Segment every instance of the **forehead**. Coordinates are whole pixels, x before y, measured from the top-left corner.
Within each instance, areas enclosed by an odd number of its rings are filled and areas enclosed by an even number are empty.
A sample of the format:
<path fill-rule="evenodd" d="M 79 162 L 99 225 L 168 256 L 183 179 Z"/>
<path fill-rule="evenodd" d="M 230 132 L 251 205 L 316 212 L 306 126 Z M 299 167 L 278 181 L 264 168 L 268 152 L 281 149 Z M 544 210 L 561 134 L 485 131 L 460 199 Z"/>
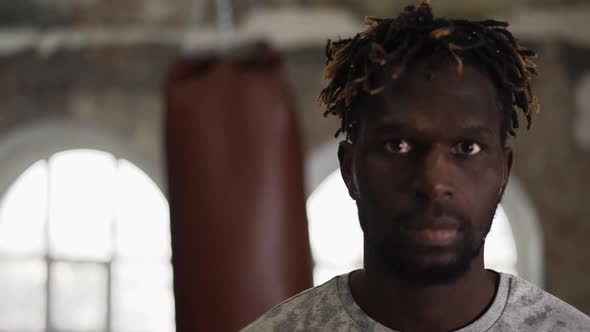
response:
<path fill-rule="evenodd" d="M 496 87 L 488 76 L 472 66 L 468 65 L 464 67 L 462 73 L 458 73 L 457 66 L 453 63 L 440 65 L 435 68 L 431 68 L 426 64 L 422 63 L 413 67 L 400 79 L 391 83 L 386 89 L 384 93 L 368 101 L 363 107 L 368 109 L 362 109 L 365 130 L 370 132 L 378 127 L 390 124 L 400 127 L 406 127 L 423 131 L 451 131 L 465 127 L 486 127 L 499 135 L 501 116 L 501 108 Z"/>

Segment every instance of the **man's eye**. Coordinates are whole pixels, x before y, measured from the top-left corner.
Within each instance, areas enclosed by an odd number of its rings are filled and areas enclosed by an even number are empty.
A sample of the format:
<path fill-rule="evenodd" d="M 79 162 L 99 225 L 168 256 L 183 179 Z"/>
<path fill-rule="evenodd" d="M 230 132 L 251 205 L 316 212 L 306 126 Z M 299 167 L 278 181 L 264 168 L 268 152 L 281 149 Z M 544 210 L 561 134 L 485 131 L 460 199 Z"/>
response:
<path fill-rule="evenodd" d="M 391 140 L 386 142 L 385 144 L 385 148 L 387 152 L 398 154 L 404 154 L 409 153 L 412 149 L 412 147 L 408 141 L 402 140 L 396 139 L 398 140 Z"/>
<path fill-rule="evenodd" d="M 469 141 L 464 141 L 466 142 L 460 142 L 457 146 L 457 154 L 472 156 L 477 154 L 482 151 L 482 147 L 477 143 Z"/>

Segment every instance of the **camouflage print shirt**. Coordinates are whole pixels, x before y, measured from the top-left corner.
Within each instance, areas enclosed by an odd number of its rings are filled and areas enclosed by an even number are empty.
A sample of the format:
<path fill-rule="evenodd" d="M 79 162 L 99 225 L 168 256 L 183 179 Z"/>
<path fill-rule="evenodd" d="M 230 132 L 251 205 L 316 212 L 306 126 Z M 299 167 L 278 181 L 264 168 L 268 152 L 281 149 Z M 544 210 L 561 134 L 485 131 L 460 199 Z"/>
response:
<path fill-rule="evenodd" d="M 339 276 L 320 286 L 310 289 L 283 302 L 243 329 L 242 332 L 273 331 L 280 332 L 303 331 L 307 332 L 320 331 L 354 331 L 395 332 L 369 317 L 354 300 L 349 285 L 349 274 Z M 473 323 L 456 331 L 464 332 L 507 331 L 541 332 L 546 331 L 590 331 L 590 318 L 578 310 L 532 284 L 516 276 L 500 273 L 500 283 L 493 302 L 487 311 Z"/>

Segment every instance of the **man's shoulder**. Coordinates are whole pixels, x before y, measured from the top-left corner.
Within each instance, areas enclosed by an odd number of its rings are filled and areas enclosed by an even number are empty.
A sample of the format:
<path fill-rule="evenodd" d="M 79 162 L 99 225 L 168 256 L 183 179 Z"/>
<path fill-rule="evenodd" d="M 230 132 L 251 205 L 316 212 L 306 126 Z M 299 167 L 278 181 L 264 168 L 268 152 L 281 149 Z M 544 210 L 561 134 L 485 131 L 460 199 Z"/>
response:
<path fill-rule="evenodd" d="M 338 279 L 342 277 L 336 277 L 320 286 L 314 287 L 294 296 L 271 309 L 249 325 L 242 329 L 243 332 L 258 331 L 289 331 L 308 330 L 312 327 L 325 325 L 329 320 L 337 317 L 342 309 L 342 307 L 338 292 Z"/>
<path fill-rule="evenodd" d="M 543 290 L 537 286 L 523 279 L 516 276 L 511 276 L 510 292 L 508 298 L 506 308 L 502 316 L 502 323 L 521 328 L 538 331 L 590 331 L 590 317 L 589 317 L 577 309 L 553 295 Z"/>

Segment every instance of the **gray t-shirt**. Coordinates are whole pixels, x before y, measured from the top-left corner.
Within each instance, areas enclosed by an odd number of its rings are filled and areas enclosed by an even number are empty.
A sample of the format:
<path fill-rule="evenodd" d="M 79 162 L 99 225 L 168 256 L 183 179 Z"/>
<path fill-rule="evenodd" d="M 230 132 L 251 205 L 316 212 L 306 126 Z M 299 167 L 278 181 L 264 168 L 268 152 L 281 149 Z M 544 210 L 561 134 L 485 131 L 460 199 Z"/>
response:
<path fill-rule="evenodd" d="M 349 273 L 334 278 L 323 285 L 310 289 L 283 302 L 243 329 L 242 332 L 263 331 L 307 331 L 355 331 L 394 332 L 370 317 L 360 308 L 353 298 L 349 284 Z M 553 331 L 590 331 L 590 318 L 573 307 L 526 281 L 513 275 L 500 273 L 499 287 L 490 308 L 474 322 L 456 331 L 465 332 L 504 331 L 528 331 L 532 332 Z"/>

